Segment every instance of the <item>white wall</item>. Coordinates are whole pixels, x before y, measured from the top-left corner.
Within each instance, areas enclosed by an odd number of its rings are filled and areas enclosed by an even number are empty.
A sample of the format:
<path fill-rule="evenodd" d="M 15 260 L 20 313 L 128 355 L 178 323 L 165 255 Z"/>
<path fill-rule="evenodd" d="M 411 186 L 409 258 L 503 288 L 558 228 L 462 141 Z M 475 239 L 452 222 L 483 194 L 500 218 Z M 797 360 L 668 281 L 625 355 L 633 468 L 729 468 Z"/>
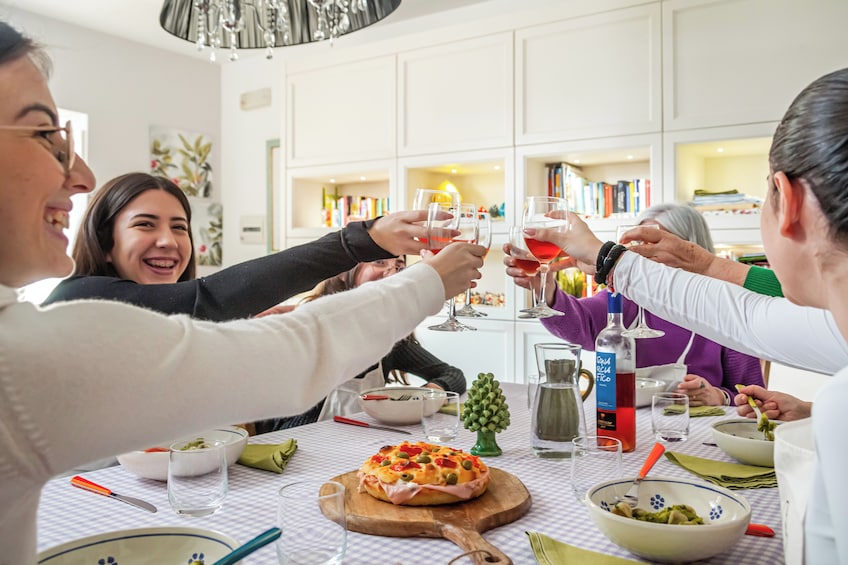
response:
<path fill-rule="evenodd" d="M 221 160 L 220 67 L 181 55 L 157 49 L 4 6 L 0 6 L 0 15 L 45 45 L 54 63 L 51 87 L 57 106 L 89 115 L 88 157 L 90 165 L 97 177 L 99 185 L 113 177 L 131 171 L 149 171 L 149 125 L 161 125 L 209 134 L 215 142 L 211 160 L 216 201 L 221 198 L 222 181 Z"/>

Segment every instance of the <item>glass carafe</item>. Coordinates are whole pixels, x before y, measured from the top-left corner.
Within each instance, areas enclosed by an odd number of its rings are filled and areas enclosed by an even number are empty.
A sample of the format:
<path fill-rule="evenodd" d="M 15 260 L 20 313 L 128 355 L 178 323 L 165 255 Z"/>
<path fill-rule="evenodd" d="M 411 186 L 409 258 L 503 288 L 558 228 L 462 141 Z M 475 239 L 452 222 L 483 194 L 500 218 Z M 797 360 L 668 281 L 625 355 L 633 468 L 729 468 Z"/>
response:
<path fill-rule="evenodd" d="M 573 447 L 572 439 L 586 434 L 586 421 L 583 409 L 583 398 L 589 394 L 594 384 L 594 377 L 590 372 L 580 367 L 581 346 L 567 343 L 543 343 L 534 345 L 539 373 L 539 384 L 537 388 L 532 411 L 531 435 L 532 447 L 535 455 L 541 458 L 570 458 Z M 590 383 L 581 394 L 580 380 L 582 376 Z"/>

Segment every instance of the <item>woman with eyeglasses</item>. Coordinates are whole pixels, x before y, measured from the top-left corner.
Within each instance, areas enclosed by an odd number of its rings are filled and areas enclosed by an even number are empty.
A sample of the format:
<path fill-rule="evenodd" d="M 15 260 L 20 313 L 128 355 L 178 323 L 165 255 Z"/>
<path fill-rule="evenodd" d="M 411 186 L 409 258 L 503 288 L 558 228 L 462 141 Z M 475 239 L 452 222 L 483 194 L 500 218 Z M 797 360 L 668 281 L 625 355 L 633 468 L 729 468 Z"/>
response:
<path fill-rule="evenodd" d="M 407 374 L 412 374 L 426 381 L 424 387 L 456 392 L 461 395 L 466 391 L 467 383 L 462 370 L 442 361 L 422 346 L 413 332 L 396 343 L 390 352 L 382 358 L 378 364 L 373 365 L 340 387 L 303 414 L 255 423 L 257 434 L 303 425 L 335 416 L 361 411 L 354 396 L 362 390 L 379 387 L 391 382 L 409 385 Z M 351 290 L 367 283 L 378 281 L 402 271 L 406 268 L 406 258 L 402 257 L 360 263 L 348 271 L 319 283 L 311 293 L 302 299 L 301 303 L 308 303 L 323 297 Z M 294 307 L 272 308 L 263 315 L 291 312 Z"/>
<path fill-rule="evenodd" d="M 360 261 L 389 259 L 398 254 L 418 253 L 423 245 L 412 236 L 420 227 L 413 224 L 424 212 L 399 212 L 365 222 L 354 222 L 315 241 L 236 265 L 198 279 L 191 227 L 191 209 L 185 194 L 169 179 L 138 172 L 123 175 L 111 180 L 94 193 L 86 211 L 72 254 L 75 264 L 73 275 L 60 283 L 42 305 L 70 300 L 94 298 L 116 300 L 152 309 L 167 314 L 187 314 L 204 320 L 223 321 L 253 316 L 290 297 L 313 288 L 318 282 L 351 268 Z"/>
<path fill-rule="evenodd" d="M 0 545 L 3 563 L 26 564 L 36 561 L 36 519 L 41 489 L 51 477 L 92 460 L 148 446 L 230 422 L 254 420 L 304 411 L 370 361 L 381 356 L 426 317 L 439 311 L 447 298 L 458 294 L 479 277 L 485 250 L 479 245 L 455 244 L 395 277 L 303 306 L 289 315 L 219 323 L 198 321 L 185 316 L 170 316 L 112 301 L 74 301 L 41 308 L 17 300 L 17 288 L 44 278 L 68 275 L 72 267 L 63 230 L 72 206 L 71 195 L 92 191 L 95 181 L 84 162 L 68 153 L 68 143 L 59 132 L 56 107 L 47 84 L 48 66 L 45 54 L 30 40 L 0 20 L 0 289 Z M 200 409 L 185 410 L 187 403 Z"/>

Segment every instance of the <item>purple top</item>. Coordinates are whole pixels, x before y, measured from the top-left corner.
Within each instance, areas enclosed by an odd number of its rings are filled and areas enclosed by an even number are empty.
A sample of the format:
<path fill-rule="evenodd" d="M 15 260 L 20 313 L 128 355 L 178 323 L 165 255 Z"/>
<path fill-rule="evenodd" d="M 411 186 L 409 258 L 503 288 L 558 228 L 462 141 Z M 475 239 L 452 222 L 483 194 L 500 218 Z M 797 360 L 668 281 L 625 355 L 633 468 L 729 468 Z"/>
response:
<path fill-rule="evenodd" d="M 688 366 L 688 373 L 705 378 L 711 385 L 725 389 L 732 399 L 736 394 L 735 385 L 739 383 L 747 385 L 753 384 L 764 386 L 759 359 L 722 346 L 697 334 L 684 361 Z M 581 345 L 585 350 L 594 351 L 596 337 L 607 324 L 607 311 L 608 291 L 602 291 L 591 297 L 577 299 L 557 288 L 552 307 L 566 315 L 540 319 L 543 326 L 554 335 L 569 342 Z M 658 317 L 645 310 L 645 320 L 648 326 L 666 332 L 662 338 L 636 339 L 636 368 L 676 363 L 689 342 L 692 332 Z M 623 324 L 628 328 L 637 317 L 638 305 L 623 296 Z"/>

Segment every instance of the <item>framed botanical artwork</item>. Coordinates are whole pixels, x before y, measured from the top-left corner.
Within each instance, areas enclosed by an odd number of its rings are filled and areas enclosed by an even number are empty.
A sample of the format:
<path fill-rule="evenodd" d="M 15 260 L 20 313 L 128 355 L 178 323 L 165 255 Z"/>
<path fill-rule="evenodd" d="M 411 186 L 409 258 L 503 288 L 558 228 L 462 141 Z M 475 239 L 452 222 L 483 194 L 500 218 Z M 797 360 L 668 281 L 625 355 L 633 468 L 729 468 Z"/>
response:
<path fill-rule="evenodd" d="M 273 139 L 266 142 L 266 173 L 267 195 L 267 210 L 266 214 L 267 218 L 267 249 L 269 253 L 279 251 L 281 247 L 277 239 L 277 234 L 275 218 L 276 216 L 276 207 L 282 196 L 280 188 L 280 178 L 282 171 L 282 153 L 279 139 Z"/>
<path fill-rule="evenodd" d="M 150 157 L 152 174 L 170 179 L 176 184 L 190 197 L 211 198 L 213 189 L 212 178 L 212 168 L 210 160 L 213 145 L 209 135 L 159 126 L 150 126 Z"/>
<path fill-rule="evenodd" d="M 190 197 L 189 201 L 192 209 L 192 235 L 194 242 L 196 260 L 198 267 L 220 267 L 222 263 L 222 230 L 223 226 L 222 213 L 223 208 L 221 203 L 206 199 Z"/>

